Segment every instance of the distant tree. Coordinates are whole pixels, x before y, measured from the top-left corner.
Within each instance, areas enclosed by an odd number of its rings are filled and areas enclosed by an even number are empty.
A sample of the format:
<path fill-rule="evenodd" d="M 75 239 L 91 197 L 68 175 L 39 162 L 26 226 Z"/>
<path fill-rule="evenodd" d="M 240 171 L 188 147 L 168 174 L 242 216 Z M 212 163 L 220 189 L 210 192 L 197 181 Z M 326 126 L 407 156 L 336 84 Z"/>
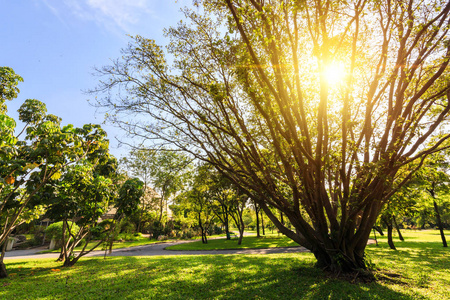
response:
<path fill-rule="evenodd" d="M 160 223 L 162 222 L 164 206 L 168 207 L 167 201 L 174 193 L 180 190 L 183 184 L 184 178 L 189 167 L 191 160 L 186 156 L 179 152 L 164 150 L 155 151 L 151 150 L 132 150 L 129 157 L 124 160 L 125 164 L 134 175 L 139 177 L 143 180 L 145 185 L 151 183 L 154 189 L 159 193 L 160 197 L 158 221 Z"/>
<path fill-rule="evenodd" d="M 232 184 L 227 178 L 220 174 L 216 171 L 212 169 L 212 166 L 210 166 L 211 178 L 212 182 L 210 187 L 209 187 L 212 200 L 212 208 L 215 214 L 225 228 L 226 239 L 229 240 L 231 239 L 230 234 L 230 226 L 231 214 L 234 209 L 234 200 L 235 194 L 233 189 Z"/>
<path fill-rule="evenodd" d="M 448 247 L 444 232 L 444 228 L 440 212 L 440 208 L 437 202 L 438 198 L 438 194 L 447 194 L 450 190 L 450 165 L 448 153 L 442 152 L 444 153 L 437 153 L 427 158 L 425 163 L 425 167 L 420 170 L 416 179 L 416 183 L 430 195 L 432 200 L 435 216 L 436 223 L 440 233 L 443 247 Z"/>
<path fill-rule="evenodd" d="M 116 208 L 116 212 L 114 218 L 114 222 L 109 231 L 108 239 L 109 249 L 109 253 L 111 253 L 117 227 L 124 218 L 129 217 L 136 213 L 139 209 L 139 205 L 144 194 L 145 187 L 143 182 L 137 178 L 130 178 L 121 184 L 117 196 L 114 200 L 114 207 Z"/>
<path fill-rule="evenodd" d="M 149 186 L 151 182 L 152 177 L 151 176 L 152 172 L 151 167 L 154 167 L 153 163 L 154 157 L 154 151 L 142 150 L 135 149 L 129 152 L 128 157 L 122 158 L 120 162 L 124 167 L 125 171 L 131 172 L 132 176 L 135 176 L 141 178 L 143 185 L 143 196 L 141 197 L 140 206 L 138 213 L 138 217 L 137 232 L 141 232 L 141 225 L 143 217 L 146 212 L 147 211 L 156 207 L 157 203 L 153 203 L 157 198 L 154 194 L 152 189 Z"/>
<path fill-rule="evenodd" d="M 185 191 L 178 196 L 177 200 L 184 208 L 192 218 L 196 220 L 197 225 L 200 229 L 202 239 L 202 243 L 207 244 L 207 235 L 209 231 L 214 223 L 215 215 L 213 210 L 213 206 L 210 188 L 212 184 L 211 174 L 207 165 L 201 165 L 196 168 L 192 177 L 190 184 Z"/>
<path fill-rule="evenodd" d="M 98 71 L 106 77 L 96 91 L 105 92 L 99 104 L 112 110 L 109 120 L 127 129 L 133 136 L 157 143 L 170 144 L 212 164 L 229 178 L 249 197 L 257 201 L 266 214 L 282 233 L 313 252 L 320 267 L 342 274 L 366 269 L 364 252 L 372 229 L 382 208 L 396 191 L 409 181 L 417 170 L 407 168 L 414 161 L 419 169 L 427 156 L 447 147 L 442 143 L 450 138 L 447 128 L 450 112 L 449 62 L 450 48 L 448 19 L 450 15 L 450 2 L 446 0 L 418 1 L 280 1 L 212 0 L 196 2 L 203 7 L 201 12 L 186 10 L 186 21 L 166 30 L 170 41 L 166 49 L 171 60 L 166 60 L 164 50 L 151 40 L 137 36 L 123 53 L 123 58 Z M 274 214 L 271 207 L 283 214 Z"/>

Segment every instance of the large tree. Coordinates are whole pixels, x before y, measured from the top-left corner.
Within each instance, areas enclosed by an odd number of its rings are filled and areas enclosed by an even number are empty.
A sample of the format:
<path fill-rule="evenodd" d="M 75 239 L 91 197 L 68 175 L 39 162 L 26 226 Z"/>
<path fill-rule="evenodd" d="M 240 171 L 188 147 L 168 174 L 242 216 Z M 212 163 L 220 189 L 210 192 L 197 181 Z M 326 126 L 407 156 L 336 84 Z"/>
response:
<path fill-rule="evenodd" d="M 396 190 L 409 181 L 426 156 L 443 148 L 442 143 L 450 137 L 445 130 L 450 112 L 449 62 L 450 42 L 448 37 L 450 2 L 442 0 L 420 1 L 386 1 L 215 0 L 195 2 L 204 6 L 200 12 L 186 10 L 187 21 L 165 31 L 170 41 L 166 49 L 171 64 L 166 61 L 164 49 L 151 40 L 137 36 L 123 52 L 123 58 L 98 71 L 106 77 L 95 91 L 105 92 L 99 104 L 112 110 L 110 120 L 136 136 L 151 141 L 171 144 L 211 163 L 257 202 L 281 232 L 312 251 L 320 266 L 340 273 L 365 267 L 364 252 L 372 228 L 381 209 Z M 296 230 L 289 230 L 270 208 L 278 209 Z M 412 161 L 417 161 L 417 168 L 409 168 Z"/>

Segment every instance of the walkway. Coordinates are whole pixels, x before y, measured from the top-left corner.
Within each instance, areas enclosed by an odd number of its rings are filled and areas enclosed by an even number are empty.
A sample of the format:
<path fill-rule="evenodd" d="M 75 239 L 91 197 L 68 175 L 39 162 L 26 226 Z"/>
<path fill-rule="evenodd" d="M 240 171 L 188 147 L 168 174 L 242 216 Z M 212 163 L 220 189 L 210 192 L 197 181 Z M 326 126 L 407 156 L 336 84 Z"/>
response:
<path fill-rule="evenodd" d="M 263 254 L 286 253 L 308 252 L 308 250 L 303 247 L 269 248 L 263 249 L 250 249 L 228 250 L 206 250 L 186 251 L 166 250 L 167 247 L 182 243 L 191 242 L 189 241 L 179 241 L 181 242 L 161 243 L 118 249 L 113 249 L 111 254 L 107 256 L 153 256 L 176 255 L 206 255 L 229 254 Z M 37 253 L 47 249 L 44 247 L 37 248 L 24 250 L 17 250 L 6 252 L 5 259 L 25 259 L 48 258 L 57 258 L 60 253 L 49 253 L 39 254 Z M 94 251 L 85 256 L 103 256 L 105 252 L 103 251 Z"/>

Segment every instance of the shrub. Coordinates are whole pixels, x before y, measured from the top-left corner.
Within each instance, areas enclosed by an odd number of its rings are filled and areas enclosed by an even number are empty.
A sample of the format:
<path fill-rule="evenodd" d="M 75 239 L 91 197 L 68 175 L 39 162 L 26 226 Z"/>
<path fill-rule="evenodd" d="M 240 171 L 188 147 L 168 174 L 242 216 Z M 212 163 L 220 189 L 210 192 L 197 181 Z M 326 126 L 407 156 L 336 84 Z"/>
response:
<path fill-rule="evenodd" d="M 63 222 L 61 221 L 49 225 L 45 231 L 46 235 L 51 239 L 60 240 L 62 240 L 63 226 Z M 71 233 L 74 235 L 78 234 L 79 228 L 75 223 L 69 221 L 67 226 L 71 227 Z M 70 236 L 69 235 L 69 228 L 67 228 L 66 231 L 66 237 Z"/>

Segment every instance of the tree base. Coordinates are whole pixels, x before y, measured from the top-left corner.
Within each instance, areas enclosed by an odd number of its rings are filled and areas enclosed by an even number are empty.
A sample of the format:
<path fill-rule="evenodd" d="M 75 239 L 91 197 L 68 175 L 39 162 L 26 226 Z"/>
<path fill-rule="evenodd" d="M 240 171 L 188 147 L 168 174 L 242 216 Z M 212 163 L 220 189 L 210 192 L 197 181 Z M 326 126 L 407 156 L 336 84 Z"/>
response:
<path fill-rule="evenodd" d="M 377 281 L 377 277 L 375 275 L 373 271 L 367 270 L 362 269 L 360 270 L 356 270 L 349 272 L 337 272 L 339 273 L 329 271 L 325 271 L 328 277 L 335 279 L 338 279 L 352 283 L 363 283 L 365 284 Z"/>
<path fill-rule="evenodd" d="M 7 278 L 8 276 L 8 274 L 6 270 L 6 267 L 3 261 L 2 263 L 1 261 L 0 266 L 0 279 L 3 278 Z"/>

